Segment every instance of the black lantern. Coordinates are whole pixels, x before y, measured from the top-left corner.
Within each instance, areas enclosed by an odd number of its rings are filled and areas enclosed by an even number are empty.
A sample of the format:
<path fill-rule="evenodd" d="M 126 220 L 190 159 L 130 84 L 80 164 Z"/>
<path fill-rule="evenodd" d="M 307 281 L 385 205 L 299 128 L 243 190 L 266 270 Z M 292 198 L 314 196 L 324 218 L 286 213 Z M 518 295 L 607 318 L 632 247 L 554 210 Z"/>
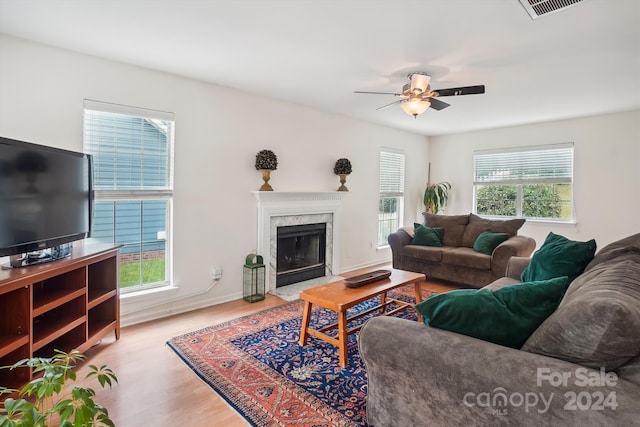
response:
<path fill-rule="evenodd" d="M 243 268 L 243 299 L 251 303 L 263 300 L 265 299 L 265 267 L 262 256 L 254 254 L 248 254 L 245 260 L 245 264 Z"/>

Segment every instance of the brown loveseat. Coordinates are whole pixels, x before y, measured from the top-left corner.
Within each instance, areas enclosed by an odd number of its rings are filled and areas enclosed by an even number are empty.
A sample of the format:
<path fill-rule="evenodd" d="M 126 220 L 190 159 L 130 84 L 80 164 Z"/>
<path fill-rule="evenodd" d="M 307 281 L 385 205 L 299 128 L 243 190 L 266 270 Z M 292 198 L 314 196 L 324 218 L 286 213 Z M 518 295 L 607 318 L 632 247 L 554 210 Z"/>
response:
<path fill-rule="evenodd" d="M 536 244 L 534 239 L 516 234 L 524 223 L 525 219 L 497 220 L 488 220 L 474 214 L 462 215 L 436 215 L 424 212 L 426 226 L 443 228 L 442 246 L 426 246 L 411 244 L 413 239 L 413 227 L 405 227 L 388 236 L 388 241 L 392 250 L 394 268 L 426 274 L 430 278 L 444 279 L 480 288 L 503 276 L 509 259 L 514 256 L 529 256 L 534 251 Z M 481 233 L 488 230 L 510 234 L 510 238 L 497 246 L 490 256 L 473 250 L 475 241 Z"/>

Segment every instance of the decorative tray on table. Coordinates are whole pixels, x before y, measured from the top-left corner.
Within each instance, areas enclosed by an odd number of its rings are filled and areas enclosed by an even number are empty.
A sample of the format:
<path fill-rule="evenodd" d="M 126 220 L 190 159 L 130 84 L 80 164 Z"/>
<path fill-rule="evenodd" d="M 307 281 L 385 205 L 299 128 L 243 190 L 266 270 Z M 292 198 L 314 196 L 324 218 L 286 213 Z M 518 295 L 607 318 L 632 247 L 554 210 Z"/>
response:
<path fill-rule="evenodd" d="M 352 277 L 350 278 L 344 279 L 345 286 L 350 288 L 354 288 L 358 287 L 377 281 L 387 278 L 391 275 L 391 271 L 387 270 L 376 270 L 371 272 Z"/>

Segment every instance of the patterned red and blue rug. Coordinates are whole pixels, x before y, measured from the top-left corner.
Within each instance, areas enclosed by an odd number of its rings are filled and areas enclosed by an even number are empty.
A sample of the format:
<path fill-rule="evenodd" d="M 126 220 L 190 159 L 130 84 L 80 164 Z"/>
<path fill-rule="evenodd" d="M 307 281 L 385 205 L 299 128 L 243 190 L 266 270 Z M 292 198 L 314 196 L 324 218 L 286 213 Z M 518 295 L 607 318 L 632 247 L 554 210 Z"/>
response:
<path fill-rule="evenodd" d="M 367 376 L 357 349 L 357 334 L 349 335 L 349 365 L 343 369 L 339 366 L 337 348 L 314 337 L 310 337 L 305 348 L 298 345 L 303 307 L 302 301 L 298 300 L 283 305 L 173 338 L 166 343 L 199 377 L 221 396 L 253 426 L 292 426 L 301 427 L 366 426 Z M 316 328 L 337 322 L 336 314 L 322 308 L 313 308 L 311 326 Z M 388 292 L 390 297 L 414 302 L 412 285 Z M 360 304 L 348 312 L 349 316 L 377 305 L 378 297 Z M 415 321 L 415 311 L 407 308 L 398 315 Z M 431 293 L 423 290 L 425 297 Z"/>

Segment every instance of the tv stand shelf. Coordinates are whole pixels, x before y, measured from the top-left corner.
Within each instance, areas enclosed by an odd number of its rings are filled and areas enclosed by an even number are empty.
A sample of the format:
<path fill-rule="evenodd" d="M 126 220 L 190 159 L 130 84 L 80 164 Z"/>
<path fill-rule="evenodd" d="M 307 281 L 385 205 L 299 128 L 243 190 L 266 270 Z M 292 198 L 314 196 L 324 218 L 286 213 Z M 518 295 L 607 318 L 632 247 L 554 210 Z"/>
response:
<path fill-rule="evenodd" d="M 0 336 L 0 358 L 25 345 L 29 344 L 29 337 L 25 335 L 20 336 Z"/>
<path fill-rule="evenodd" d="M 49 263 L 32 265 L 20 268 L 0 270 L 0 366 L 10 365 L 24 358 L 37 357 L 51 357 L 55 349 L 69 352 L 73 349 L 84 352 L 112 332 L 118 340 L 120 332 L 118 265 L 118 253 L 120 246 L 96 244 L 92 245 L 85 244 L 74 247 L 71 256 Z M 17 388 L 32 379 L 32 373 L 24 369 L 11 370 L 0 370 L 0 386 Z"/>

